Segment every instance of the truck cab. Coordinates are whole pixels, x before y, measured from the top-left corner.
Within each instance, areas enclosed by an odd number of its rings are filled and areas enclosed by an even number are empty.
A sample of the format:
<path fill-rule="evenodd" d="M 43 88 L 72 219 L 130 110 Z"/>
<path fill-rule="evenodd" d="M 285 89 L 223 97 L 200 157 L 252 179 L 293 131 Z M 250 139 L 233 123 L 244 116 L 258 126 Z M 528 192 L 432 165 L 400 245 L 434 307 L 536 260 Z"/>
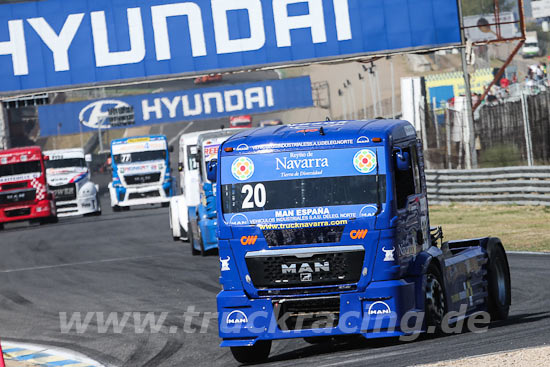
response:
<path fill-rule="evenodd" d="M 208 174 L 209 164 L 214 161 L 217 161 L 219 147 L 225 140 L 244 129 L 228 129 L 201 133 L 197 139 L 197 156 L 199 181 L 198 184 L 200 199 L 196 207 L 189 210 L 189 238 L 192 254 L 205 256 L 207 252 L 217 248 L 218 242 L 216 233 L 217 229 L 216 188 L 215 184 L 209 179 Z"/>
<path fill-rule="evenodd" d="M 417 138 L 415 129 L 409 122 L 396 120 L 334 121 L 269 127 L 238 133 L 220 146 L 215 178 L 217 182 L 218 234 L 222 292 L 217 296 L 221 347 L 230 347 L 235 358 L 244 364 L 266 360 L 274 339 L 301 338 L 313 342 L 321 337 L 353 335 L 369 338 L 397 337 L 442 328 L 447 312 L 463 310 L 463 315 L 448 319 L 450 323 L 479 311 L 489 311 L 493 318 L 506 318 L 510 302 L 510 282 L 508 265 L 502 244 L 495 237 L 437 244 L 443 233 L 439 230 L 431 231 L 421 142 Z M 411 330 L 405 318 L 412 313 L 423 317 L 417 328 Z"/>
<path fill-rule="evenodd" d="M 20 221 L 36 221 L 42 224 L 57 222 L 57 215 L 55 206 L 54 197 L 48 189 L 44 162 L 49 158 L 43 155 L 39 146 L 31 146 L 33 147 L 18 148 L 0 151 L 0 230 L 4 228 L 5 223 Z"/>
<path fill-rule="evenodd" d="M 521 53 L 524 59 L 525 58 L 538 57 L 542 55 L 541 47 L 538 40 L 538 36 L 536 31 L 530 31 L 526 33 L 526 37 L 524 45 L 523 45 Z"/>
<path fill-rule="evenodd" d="M 43 153 L 50 158 L 45 163 L 48 186 L 55 196 L 56 209 L 59 217 L 83 215 L 101 215 L 101 207 L 99 199 L 99 190 L 98 186 L 92 182 L 90 172 L 83 149 L 67 149 L 63 150 L 50 150 Z"/>
<path fill-rule="evenodd" d="M 210 131 L 201 131 L 184 134 L 180 136 L 179 143 L 178 163 L 179 181 L 179 195 L 172 197 L 170 201 L 170 212 L 169 217 L 172 236 L 175 241 L 181 240 L 188 241 L 189 221 L 190 216 L 189 213 L 193 216 L 200 201 L 200 179 L 197 141 L 201 134 L 220 130 L 212 130 Z"/>
<path fill-rule="evenodd" d="M 174 190 L 174 181 L 171 175 L 170 160 L 170 150 L 165 136 L 153 135 L 112 140 L 111 146 L 112 181 L 109 185 L 111 204 L 114 211 L 119 211 L 136 205 L 157 204 L 167 207 Z"/>

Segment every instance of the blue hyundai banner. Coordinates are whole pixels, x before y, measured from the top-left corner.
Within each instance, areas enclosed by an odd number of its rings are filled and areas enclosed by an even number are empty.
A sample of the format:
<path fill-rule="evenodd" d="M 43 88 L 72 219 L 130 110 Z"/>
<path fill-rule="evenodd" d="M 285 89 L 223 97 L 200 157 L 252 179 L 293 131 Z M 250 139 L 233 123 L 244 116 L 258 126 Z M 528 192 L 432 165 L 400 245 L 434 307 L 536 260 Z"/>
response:
<path fill-rule="evenodd" d="M 105 129 L 110 128 L 122 128 L 172 122 L 189 121 L 247 114 L 253 114 L 313 106 L 311 83 L 309 77 L 296 78 L 196 89 L 157 94 L 153 94 L 62 104 L 42 106 L 38 107 L 41 136 L 50 136 L 59 134 L 70 134 L 86 131 L 96 130 L 100 126 Z"/>
<path fill-rule="evenodd" d="M 188 1 L 176 0 L 46 0 L 33 2 L 0 5 L 0 92 L 41 89 L 95 83 L 104 83 L 128 79 L 156 78 L 169 75 L 189 75 L 217 70 L 248 69 L 261 66 L 289 64 L 355 57 L 368 54 L 433 48 L 461 43 L 457 0 L 192 0 Z"/>

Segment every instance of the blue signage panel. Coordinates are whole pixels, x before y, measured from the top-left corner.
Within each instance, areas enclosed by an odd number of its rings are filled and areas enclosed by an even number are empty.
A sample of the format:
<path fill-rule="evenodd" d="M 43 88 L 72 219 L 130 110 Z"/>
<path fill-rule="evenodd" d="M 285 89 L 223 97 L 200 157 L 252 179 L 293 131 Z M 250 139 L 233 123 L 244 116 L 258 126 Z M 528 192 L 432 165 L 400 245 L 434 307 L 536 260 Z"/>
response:
<path fill-rule="evenodd" d="M 431 48 L 461 43 L 457 0 L 188 0 L 70 0 L 45 0 L 35 2 L 0 5 L 0 92 L 52 88 L 63 86 L 110 82 L 119 80 L 202 73 L 217 70 L 226 70 L 344 58 L 389 51 Z"/>
<path fill-rule="evenodd" d="M 58 134 L 70 134 L 94 130 L 100 126 L 104 128 L 121 128 L 171 122 L 189 121 L 247 114 L 253 114 L 313 106 L 311 82 L 309 77 L 296 78 L 196 89 L 157 94 L 152 94 L 63 104 L 39 106 L 38 110 L 41 132 L 41 136 L 50 136 Z"/>

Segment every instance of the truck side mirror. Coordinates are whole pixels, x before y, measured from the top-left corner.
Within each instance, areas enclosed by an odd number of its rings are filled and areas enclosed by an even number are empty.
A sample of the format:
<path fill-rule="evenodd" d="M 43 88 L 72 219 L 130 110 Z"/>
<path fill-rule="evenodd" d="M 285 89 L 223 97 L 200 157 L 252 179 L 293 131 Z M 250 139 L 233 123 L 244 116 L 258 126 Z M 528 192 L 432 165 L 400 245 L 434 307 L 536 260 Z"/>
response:
<path fill-rule="evenodd" d="M 410 154 L 407 152 L 403 152 L 400 148 L 396 153 L 395 157 L 396 161 L 396 165 L 399 171 L 405 171 L 409 170 L 410 166 Z"/>
<path fill-rule="evenodd" d="M 174 151 L 174 146 L 172 145 L 170 145 L 168 149 L 170 153 L 173 153 Z"/>
<path fill-rule="evenodd" d="M 184 167 L 182 162 L 181 162 L 179 163 L 178 164 L 178 171 L 181 172 L 183 171 Z"/>
<path fill-rule="evenodd" d="M 50 160 L 50 156 L 46 155 L 44 156 L 43 157 L 44 162 L 45 161 L 49 161 Z"/>
<path fill-rule="evenodd" d="M 217 180 L 217 167 L 218 163 L 217 160 L 212 160 L 207 163 L 207 179 L 212 182 L 216 182 Z"/>
<path fill-rule="evenodd" d="M 92 155 L 90 154 L 86 154 L 85 156 L 85 160 L 87 163 L 91 163 L 92 161 Z"/>

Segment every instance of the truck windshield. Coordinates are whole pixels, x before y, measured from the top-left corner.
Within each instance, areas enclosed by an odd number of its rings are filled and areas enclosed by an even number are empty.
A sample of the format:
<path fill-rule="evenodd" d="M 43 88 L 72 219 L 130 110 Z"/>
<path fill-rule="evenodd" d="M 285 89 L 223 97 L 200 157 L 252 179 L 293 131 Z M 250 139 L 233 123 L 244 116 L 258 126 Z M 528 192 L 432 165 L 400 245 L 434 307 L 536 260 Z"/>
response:
<path fill-rule="evenodd" d="M 114 161 L 118 164 L 141 162 L 159 160 L 166 160 L 166 150 L 157 150 L 155 151 L 146 151 L 114 155 Z"/>
<path fill-rule="evenodd" d="M 383 148 L 349 148 L 345 149 L 301 151 L 259 154 L 252 154 L 244 156 L 223 156 L 221 166 L 221 196 L 224 219 L 231 223 L 236 217 L 240 223 L 258 224 L 263 223 L 353 218 L 373 216 L 377 213 L 379 203 L 383 208 L 386 201 L 386 166 Z"/>
<path fill-rule="evenodd" d="M 42 171 L 41 165 L 40 161 L 32 161 L 28 162 L 23 162 L 12 164 L 0 165 L 0 177 L 12 176 L 17 175 L 32 173 L 41 173 Z"/>
<path fill-rule="evenodd" d="M 85 168 L 87 167 L 84 158 L 70 158 L 66 159 L 50 160 L 45 162 L 45 165 L 47 169 L 67 168 L 72 167 L 80 167 Z"/>
<path fill-rule="evenodd" d="M 376 176 L 348 176 L 346 177 L 333 177 L 272 181 L 222 185 L 222 201 L 224 213 L 237 213 L 250 211 L 287 209 L 349 205 L 371 204 L 377 202 L 376 196 L 377 190 Z M 380 202 L 385 203 L 385 175 L 380 175 Z"/>

